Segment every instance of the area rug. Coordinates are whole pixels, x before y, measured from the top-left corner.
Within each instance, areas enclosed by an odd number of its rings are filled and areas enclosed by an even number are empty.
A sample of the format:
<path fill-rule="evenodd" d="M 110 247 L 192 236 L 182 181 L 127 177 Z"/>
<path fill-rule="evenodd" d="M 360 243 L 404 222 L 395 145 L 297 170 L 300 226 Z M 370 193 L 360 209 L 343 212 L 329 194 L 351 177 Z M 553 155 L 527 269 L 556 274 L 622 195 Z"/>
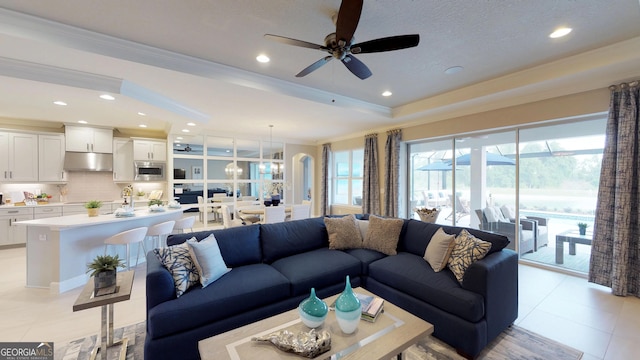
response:
<path fill-rule="evenodd" d="M 582 358 L 583 353 L 579 351 L 524 329 L 514 325 L 505 331 L 485 348 L 478 358 L 484 360 L 546 360 L 550 359 L 559 360 L 578 360 Z M 457 354 L 451 347 L 435 338 L 428 336 L 420 341 L 415 345 L 403 352 L 403 360 L 460 360 L 465 359 Z M 145 323 L 143 322 L 114 330 L 114 336 L 116 340 L 121 339 L 123 335 L 129 339 L 126 357 L 127 360 L 142 360 L 145 335 Z M 96 334 L 85 338 L 72 341 L 64 345 L 55 344 L 55 360 L 82 360 L 89 359 L 89 355 L 96 341 Z M 119 358 L 119 348 L 109 349 L 107 360 L 114 360 Z"/>

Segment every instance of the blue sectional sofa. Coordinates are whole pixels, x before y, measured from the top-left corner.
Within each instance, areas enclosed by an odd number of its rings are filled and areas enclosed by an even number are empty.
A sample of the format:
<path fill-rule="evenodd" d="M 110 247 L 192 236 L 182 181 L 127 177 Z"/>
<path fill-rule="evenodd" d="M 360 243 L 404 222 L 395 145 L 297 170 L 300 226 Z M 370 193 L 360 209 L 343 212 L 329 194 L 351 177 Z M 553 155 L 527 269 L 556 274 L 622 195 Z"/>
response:
<path fill-rule="evenodd" d="M 224 261 L 232 270 L 205 288 L 196 285 L 177 299 L 172 276 L 152 252 L 147 255 L 146 291 L 147 295 L 147 331 L 145 343 L 145 359 L 199 359 L 197 344 L 200 340 L 294 308 L 309 294 L 310 288 L 314 287 L 319 297 L 325 297 L 342 292 L 346 275 L 350 276 L 353 287 L 361 286 L 434 325 L 434 335 L 452 346 L 469 358 L 475 357 L 488 343 L 514 322 L 517 316 L 518 292 L 517 254 L 504 248 L 509 241 L 504 236 L 471 229 L 466 229 L 478 238 L 492 243 L 491 251 L 482 259 L 470 265 L 461 283 L 448 268 L 436 273 L 423 258 L 428 242 L 440 226 L 415 220 L 404 220 L 397 247 L 397 255 L 388 255 L 364 248 L 343 250 L 328 249 L 328 233 L 322 217 L 274 224 L 244 226 L 224 230 L 206 231 L 169 236 L 167 243 L 173 246 L 193 237 L 201 240 L 214 233 Z M 444 230 L 451 234 L 460 232 L 462 228 L 444 226 Z"/>

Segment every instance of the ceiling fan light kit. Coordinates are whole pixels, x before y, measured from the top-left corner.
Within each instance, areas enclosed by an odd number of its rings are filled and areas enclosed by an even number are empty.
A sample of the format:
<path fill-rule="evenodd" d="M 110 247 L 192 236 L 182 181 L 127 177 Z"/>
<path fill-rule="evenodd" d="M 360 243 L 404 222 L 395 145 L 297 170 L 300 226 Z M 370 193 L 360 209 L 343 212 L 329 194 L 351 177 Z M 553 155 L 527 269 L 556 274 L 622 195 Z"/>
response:
<path fill-rule="evenodd" d="M 393 51 L 417 46 L 419 42 L 419 34 L 393 36 L 376 39 L 354 44 L 354 34 L 358 25 L 363 6 L 363 0 L 343 0 L 335 20 L 336 31 L 326 36 L 324 40 L 325 45 L 318 45 L 313 43 L 272 34 L 265 34 L 265 38 L 289 45 L 314 49 L 327 52 L 331 54 L 315 62 L 298 73 L 295 77 L 303 77 L 318 69 L 334 58 L 342 62 L 354 75 L 363 80 L 371 76 L 372 72 L 365 64 L 352 55 L 358 54 Z"/>

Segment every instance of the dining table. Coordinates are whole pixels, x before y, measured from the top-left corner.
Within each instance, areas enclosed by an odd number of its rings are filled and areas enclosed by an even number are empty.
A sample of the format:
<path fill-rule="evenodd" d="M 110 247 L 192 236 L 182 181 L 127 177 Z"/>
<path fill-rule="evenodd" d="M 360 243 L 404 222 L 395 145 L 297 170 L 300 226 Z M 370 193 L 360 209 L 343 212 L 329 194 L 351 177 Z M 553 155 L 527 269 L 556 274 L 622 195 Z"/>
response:
<path fill-rule="evenodd" d="M 264 205 L 251 205 L 253 206 L 237 207 L 236 212 L 243 221 L 247 217 L 251 216 L 253 217 L 258 216 L 262 218 L 264 214 L 266 206 Z M 285 208 L 285 214 L 291 214 L 291 205 L 284 205 L 280 204 Z"/>

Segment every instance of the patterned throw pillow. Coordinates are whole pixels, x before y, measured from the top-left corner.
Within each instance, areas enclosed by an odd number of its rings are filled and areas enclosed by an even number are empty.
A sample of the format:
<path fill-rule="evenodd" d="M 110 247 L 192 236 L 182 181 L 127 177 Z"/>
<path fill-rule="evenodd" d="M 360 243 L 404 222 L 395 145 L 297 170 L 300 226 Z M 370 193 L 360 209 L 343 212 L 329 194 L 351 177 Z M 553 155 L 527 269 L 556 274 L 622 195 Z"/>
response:
<path fill-rule="evenodd" d="M 199 283 L 199 274 L 195 265 L 190 255 L 188 244 L 186 242 L 181 244 L 164 248 L 159 248 L 152 250 L 165 267 L 172 275 L 174 280 L 176 292 L 176 296 L 179 297 L 185 293 L 190 287 Z"/>
<path fill-rule="evenodd" d="M 366 237 L 363 242 L 363 247 L 369 249 L 378 251 L 387 255 L 397 255 L 397 250 L 396 250 L 402 228 L 404 223 L 404 219 L 391 218 L 387 219 L 371 215 L 369 217 L 369 224 Z"/>
<path fill-rule="evenodd" d="M 345 249 L 362 248 L 362 240 L 355 216 L 351 214 L 346 216 L 337 218 L 325 217 L 324 220 L 328 234 L 329 246 L 330 249 Z"/>
<path fill-rule="evenodd" d="M 423 257 L 430 265 L 435 272 L 438 272 L 444 269 L 447 265 L 451 253 L 455 244 L 455 235 L 451 235 L 444 232 L 444 230 L 440 227 L 432 237 L 427 246 Z"/>
<path fill-rule="evenodd" d="M 226 265 L 220 251 L 217 240 L 213 233 L 199 242 L 194 238 L 187 240 L 191 257 L 200 275 L 200 282 L 203 288 L 215 281 L 231 270 Z"/>
<path fill-rule="evenodd" d="M 465 273 L 469 266 L 475 262 L 485 257 L 491 247 L 491 243 L 477 239 L 466 230 L 464 228 L 455 239 L 455 244 L 448 261 L 448 267 L 454 274 L 459 282 L 462 282 Z"/>

